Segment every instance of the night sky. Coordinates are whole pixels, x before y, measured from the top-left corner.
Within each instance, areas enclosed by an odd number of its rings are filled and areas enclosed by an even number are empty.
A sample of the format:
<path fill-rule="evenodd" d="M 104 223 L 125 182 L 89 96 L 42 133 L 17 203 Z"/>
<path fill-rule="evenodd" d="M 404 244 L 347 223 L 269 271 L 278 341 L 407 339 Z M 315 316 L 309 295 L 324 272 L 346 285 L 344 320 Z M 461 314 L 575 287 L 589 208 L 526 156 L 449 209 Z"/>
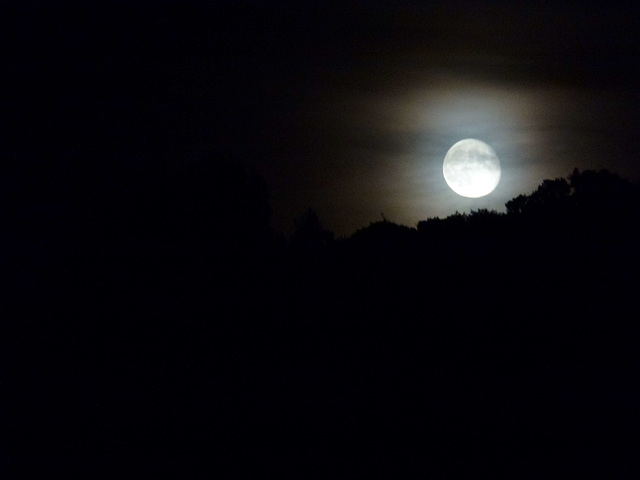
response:
<path fill-rule="evenodd" d="M 266 178 L 275 231 L 290 234 L 294 218 L 309 207 L 316 209 L 325 227 L 343 236 L 382 218 L 410 226 L 426 218 L 482 208 L 504 211 L 504 203 L 519 194 L 532 192 L 543 179 L 566 176 L 574 169 L 605 168 L 637 181 L 639 174 L 636 151 L 640 120 L 638 6 L 612 2 L 487 2 L 398 0 L 393 2 L 110 2 L 108 8 L 77 1 L 45 6 L 42 2 L 16 2 L 5 7 L 11 50 L 5 65 L 15 82 L 5 108 L 2 144 L 11 159 L 65 169 L 77 161 L 125 171 L 175 167 L 205 154 L 233 157 Z M 478 199 L 461 198 L 448 188 L 440 171 L 445 153 L 453 143 L 468 136 L 490 143 L 502 161 L 502 181 L 491 195 Z"/>

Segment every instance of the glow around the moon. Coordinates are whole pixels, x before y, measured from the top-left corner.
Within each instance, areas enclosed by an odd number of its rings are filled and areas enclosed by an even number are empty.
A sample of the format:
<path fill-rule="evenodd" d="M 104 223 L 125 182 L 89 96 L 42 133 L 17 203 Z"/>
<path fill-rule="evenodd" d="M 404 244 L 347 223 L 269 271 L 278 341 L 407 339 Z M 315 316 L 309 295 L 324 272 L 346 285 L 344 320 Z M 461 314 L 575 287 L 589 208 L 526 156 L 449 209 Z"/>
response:
<path fill-rule="evenodd" d="M 499 183 L 501 175 L 501 168 L 500 161 L 493 149 L 484 142 L 474 139 L 464 139 L 454 144 L 446 154 L 443 165 L 443 172 L 446 182 L 453 191 L 462 196 L 472 198 L 482 197 L 492 192 Z"/>

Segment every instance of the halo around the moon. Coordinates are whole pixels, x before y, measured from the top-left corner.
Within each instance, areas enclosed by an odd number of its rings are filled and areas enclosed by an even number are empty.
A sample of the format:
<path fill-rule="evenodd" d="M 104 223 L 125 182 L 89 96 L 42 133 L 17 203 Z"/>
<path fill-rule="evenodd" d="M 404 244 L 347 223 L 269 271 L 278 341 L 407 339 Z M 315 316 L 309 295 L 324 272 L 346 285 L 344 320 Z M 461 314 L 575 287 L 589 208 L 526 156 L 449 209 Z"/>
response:
<path fill-rule="evenodd" d="M 501 175 L 501 168 L 500 161 L 493 149 L 482 141 L 474 139 L 465 139 L 456 143 L 448 150 L 443 163 L 443 172 L 446 182 L 453 191 L 462 196 L 472 198 L 478 198 L 487 195 L 493 191 L 499 183 Z"/>

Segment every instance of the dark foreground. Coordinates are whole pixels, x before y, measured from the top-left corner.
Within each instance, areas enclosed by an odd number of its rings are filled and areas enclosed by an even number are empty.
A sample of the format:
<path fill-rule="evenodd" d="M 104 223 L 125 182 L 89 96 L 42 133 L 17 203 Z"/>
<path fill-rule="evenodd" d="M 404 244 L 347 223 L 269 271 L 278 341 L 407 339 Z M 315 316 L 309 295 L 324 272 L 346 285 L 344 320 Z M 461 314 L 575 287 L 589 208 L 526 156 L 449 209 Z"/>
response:
<path fill-rule="evenodd" d="M 256 475 L 337 478 L 380 474 L 434 478 L 472 478 L 503 473 L 516 478 L 594 473 L 603 478 L 638 478 L 637 433 L 640 429 L 640 356 L 638 348 L 639 224 L 637 190 L 611 176 L 573 177 L 571 190 L 551 181 L 535 195 L 510 202 L 508 216 L 485 212 L 421 222 L 416 230 L 386 222 L 375 223 L 346 239 L 335 241 L 308 217 L 288 243 L 267 238 L 255 219 L 228 229 L 205 227 L 182 210 L 156 204 L 134 210 L 104 205 L 100 222 L 89 219 L 71 235 L 54 225 L 28 231 L 3 260 L 6 276 L 3 313 L 2 388 L 8 403 L 3 415 L 2 463 L 12 475 L 35 478 L 65 478 L 77 472 L 113 478 L 171 477 L 250 478 Z M 227 226 L 236 216 L 216 220 Z"/>

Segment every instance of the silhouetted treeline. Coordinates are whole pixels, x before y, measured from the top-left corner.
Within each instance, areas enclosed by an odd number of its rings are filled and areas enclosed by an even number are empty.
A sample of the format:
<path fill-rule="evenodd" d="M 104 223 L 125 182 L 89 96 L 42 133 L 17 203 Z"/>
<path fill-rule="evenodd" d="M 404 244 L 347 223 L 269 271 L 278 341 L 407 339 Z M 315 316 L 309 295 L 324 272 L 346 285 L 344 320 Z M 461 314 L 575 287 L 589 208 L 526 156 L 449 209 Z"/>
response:
<path fill-rule="evenodd" d="M 313 267 L 295 269 L 281 304 L 273 306 L 277 320 L 264 327 L 258 338 L 279 352 L 262 357 L 262 386 L 283 396 L 265 399 L 257 414 L 267 429 L 283 428 L 293 436 L 298 429 L 330 438 L 357 453 L 361 447 L 367 460 L 386 453 L 391 438 L 410 457 L 429 449 L 428 461 L 443 466 L 459 460 L 456 452 L 462 452 L 466 463 L 455 468 L 461 475 L 498 463 L 516 471 L 539 461 L 536 446 L 544 445 L 546 470 L 567 473 L 578 463 L 593 471 L 605 472 L 612 463 L 618 468 L 633 469 L 634 455 L 628 444 L 602 440 L 631 433 L 640 423 L 632 414 L 640 391 L 629 378 L 637 373 L 638 306 L 635 299 L 639 290 L 640 200 L 638 186 L 607 171 L 575 171 L 566 179 L 545 180 L 536 191 L 508 202 L 506 214 L 483 210 L 420 221 L 415 229 L 383 220 L 363 228 L 350 237 L 322 246 L 306 257 Z M 363 448 L 371 443 L 385 445 L 383 449 Z M 319 228 L 315 245 L 321 245 Z"/>
<path fill-rule="evenodd" d="M 414 228 L 383 220 L 337 240 L 313 209 L 301 213 L 288 240 L 271 231 L 267 185 L 230 157 L 200 157 L 170 169 L 138 170 L 122 167 L 71 175 L 43 175 L 33 179 L 16 166 L 3 187 L 3 223 L 4 312 L 9 328 L 4 357 L 21 363 L 20 374 L 2 377 L 17 405 L 13 413 L 23 427 L 14 444 L 3 447 L 19 466 L 66 473 L 68 456 L 47 454 L 54 443 L 87 467 L 107 461 L 117 469 L 131 463 L 188 465 L 193 472 L 205 469 L 212 458 L 245 471 L 308 472 L 311 464 L 322 474 L 337 468 L 326 452 L 339 452 L 369 471 L 406 459 L 425 458 L 435 469 L 452 468 L 461 475 L 498 464 L 517 470 L 540 460 L 537 444 L 548 448 L 545 465 L 566 473 L 576 461 L 605 473 L 613 460 L 623 467 L 633 464 L 637 452 L 628 444 L 610 445 L 608 439 L 633 434 L 640 426 L 637 411 L 637 340 L 640 209 L 639 187 L 607 171 L 575 171 L 566 179 L 545 180 L 535 192 L 508 201 L 506 213 L 484 210 L 421 221 Z M 17 455 L 27 436 L 41 437 L 41 446 L 26 457 Z"/>

